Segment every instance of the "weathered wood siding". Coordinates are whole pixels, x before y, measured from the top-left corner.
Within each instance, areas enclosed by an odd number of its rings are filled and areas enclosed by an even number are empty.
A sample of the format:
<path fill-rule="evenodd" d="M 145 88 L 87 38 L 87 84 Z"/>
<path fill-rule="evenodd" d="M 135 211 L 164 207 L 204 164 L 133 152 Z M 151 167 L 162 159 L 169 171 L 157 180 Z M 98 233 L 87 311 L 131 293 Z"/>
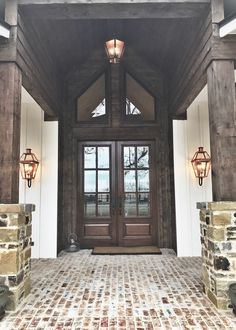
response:
<path fill-rule="evenodd" d="M 94 80 L 105 66 L 103 61 L 99 61 L 95 58 L 91 58 L 81 69 L 73 72 L 67 76 L 67 85 L 65 91 L 64 110 L 60 120 L 60 151 L 59 198 L 60 211 L 59 226 L 59 241 L 58 245 L 62 247 L 66 245 L 67 239 L 69 232 L 78 232 L 78 223 L 77 204 L 79 196 L 77 194 L 78 177 L 77 158 L 83 156 L 77 154 L 77 147 L 78 141 L 111 140 L 136 140 L 151 139 L 155 141 L 156 147 L 157 162 L 156 166 L 157 180 L 157 192 L 156 200 L 158 213 L 157 216 L 157 240 L 156 244 L 163 247 L 176 248 L 175 216 L 174 205 L 173 172 L 172 145 L 172 125 L 167 110 L 167 100 L 162 75 L 138 58 L 128 56 L 124 62 L 124 66 L 126 70 L 130 69 L 137 79 L 153 91 L 158 101 L 157 112 L 157 122 L 151 126 L 140 125 L 131 127 L 121 121 L 123 108 L 122 107 L 122 97 L 124 86 L 120 84 L 120 78 L 119 66 L 113 67 L 110 73 L 110 77 L 112 84 L 110 88 L 112 98 L 109 102 L 111 106 L 110 110 L 112 117 L 109 126 L 99 127 L 79 127 L 76 121 L 76 97 L 84 90 L 84 86 L 88 86 L 90 76 L 90 83 Z M 147 77 L 151 76 L 150 81 Z M 137 64 L 132 66 L 131 63 Z"/>
<path fill-rule="evenodd" d="M 62 77 L 60 77 L 58 68 L 56 66 L 51 55 L 45 47 L 43 41 L 42 37 L 37 30 L 35 30 L 32 24 L 19 15 L 18 19 L 17 34 L 17 50 L 16 61 L 22 71 L 22 76 L 23 85 L 26 89 L 49 115 L 58 115 L 62 102 L 61 98 L 62 92 L 61 94 Z"/>

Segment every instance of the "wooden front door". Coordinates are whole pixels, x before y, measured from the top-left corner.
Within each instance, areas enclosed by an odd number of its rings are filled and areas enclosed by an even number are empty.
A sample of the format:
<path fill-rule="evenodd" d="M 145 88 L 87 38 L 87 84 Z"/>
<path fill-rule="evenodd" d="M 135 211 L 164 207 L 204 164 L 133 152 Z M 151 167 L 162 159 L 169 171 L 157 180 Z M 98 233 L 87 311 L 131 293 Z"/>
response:
<path fill-rule="evenodd" d="M 83 142 L 79 143 L 79 157 L 78 168 L 79 166 L 78 207 L 79 239 L 82 247 L 108 246 L 130 246 L 151 245 L 156 243 L 156 214 L 154 197 L 156 197 L 156 184 L 154 162 L 154 149 L 153 142 L 147 141 L 120 141 L 118 142 Z"/>

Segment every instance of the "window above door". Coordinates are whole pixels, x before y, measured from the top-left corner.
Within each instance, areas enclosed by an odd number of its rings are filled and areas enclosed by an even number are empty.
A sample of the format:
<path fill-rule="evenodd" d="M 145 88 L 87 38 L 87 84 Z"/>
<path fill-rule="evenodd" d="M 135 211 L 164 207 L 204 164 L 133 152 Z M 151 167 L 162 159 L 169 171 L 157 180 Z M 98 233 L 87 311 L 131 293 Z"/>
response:
<path fill-rule="evenodd" d="M 81 123 L 86 123 L 90 124 L 97 123 L 106 123 L 107 119 L 106 93 L 105 72 L 87 88 L 77 99 L 77 121 Z"/>
<path fill-rule="evenodd" d="M 125 94 L 125 120 L 142 122 L 142 121 L 146 122 L 146 121 L 150 122 L 155 120 L 155 98 L 136 80 L 130 75 L 127 72 L 125 75 L 125 82 L 126 87 Z"/>
<path fill-rule="evenodd" d="M 119 74 L 114 74 L 114 68 L 110 68 L 103 73 L 86 88 L 76 99 L 76 116 L 78 125 L 93 126 L 111 126 L 111 128 L 116 121 L 116 126 L 117 128 L 117 120 L 119 127 L 133 125 L 143 126 L 156 123 L 156 98 L 138 81 L 121 66 Z"/>

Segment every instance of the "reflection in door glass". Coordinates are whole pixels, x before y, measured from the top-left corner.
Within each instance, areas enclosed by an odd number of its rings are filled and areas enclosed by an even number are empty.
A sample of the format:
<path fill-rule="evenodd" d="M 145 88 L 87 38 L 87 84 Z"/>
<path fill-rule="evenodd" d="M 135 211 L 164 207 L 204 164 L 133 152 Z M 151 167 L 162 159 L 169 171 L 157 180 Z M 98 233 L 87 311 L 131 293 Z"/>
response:
<path fill-rule="evenodd" d="M 110 146 L 101 146 L 88 145 L 84 147 L 84 166 L 83 170 L 84 184 L 84 218 L 105 217 L 110 217 L 110 178 L 111 174 L 110 161 Z"/>
<path fill-rule="evenodd" d="M 94 147 L 84 147 L 84 168 L 95 168 L 96 166 L 96 148 Z"/>
<path fill-rule="evenodd" d="M 85 170 L 84 173 L 84 192 L 96 192 L 96 171 L 94 170 Z"/>
<path fill-rule="evenodd" d="M 98 192 L 109 192 L 110 190 L 110 174 L 109 170 L 99 170 L 98 173 Z"/>
<path fill-rule="evenodd" d="M 138 215 L 141 216 L 150 216 L 150 195 L 146 193 L 141 193 L 139 194 L 138 195 Z"/>
<path fill-rule="evenodd" d="M 142 192 L 149 191 L 149 170 L 139 170 L 137 171 L 138 175 L 138 191 L 144 191 Z"/>
<path fill-rule="evenodd" d="M 127 192 L 136 192 L 136 185 L 135 170 L 130 170 L 132 171 L 126 170 L 124 172 L 124 191 Z"/>
<path fill-rule="evenodd" d="M 124 168 L 134 168 L 135 166 L 135 147 L 131 146 L 127 147 L 123 147 L 124 166 Z"/>
<path fill-rule="evenodd" d="M 98 194 L 98 216 L 109 217 L 110 215 L 110 194 Z"/>
<path fill-rule="evenodd" d="M 99 147 L 97 148 L 98 156 L 98 168 L 109 168 L 109 161 L 110 163 L 109 154 L 110 154 L 109 151 L 109 147 Z"/>
<path fill-rule="evenodd" d="M 84 211 L 85 217 L 92 217 L 96 216 L 96 195 L 94 194 L 85 194 L 84 197 Z"/>
<path fill-rule="evenodd" d="M 125 194 L 124 203 L 124 216 L 127 217 L 137 216 L 137 209 L 136 194 Z"/>
<path fill-rule="evenodd" d="M 140 146 L 138 147 L 137 148 L 137 167 L 140 168 L 146 167 L 147 169 L 149 166 L 149 147 L 147 146 Z"/>

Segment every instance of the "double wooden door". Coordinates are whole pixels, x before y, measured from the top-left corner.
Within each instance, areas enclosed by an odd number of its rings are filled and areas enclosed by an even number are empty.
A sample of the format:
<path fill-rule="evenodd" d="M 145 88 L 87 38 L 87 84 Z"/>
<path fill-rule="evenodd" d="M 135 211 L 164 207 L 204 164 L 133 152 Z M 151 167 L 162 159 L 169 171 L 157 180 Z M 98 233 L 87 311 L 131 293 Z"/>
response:
<path fill-rule="evenodd" d="M 156 189 L 156 182 L 154 154 L 154 143 L 150 141 L 127 141 L 111 142 L 98 141 L 94 142 L 80 142 L 78 153 L 78 192 L 77 205 L 79 240 L 82 247 L 107 246 L 133 246 L 150 245 L 156 243 L 156 211 L 155 207 Z"/>

